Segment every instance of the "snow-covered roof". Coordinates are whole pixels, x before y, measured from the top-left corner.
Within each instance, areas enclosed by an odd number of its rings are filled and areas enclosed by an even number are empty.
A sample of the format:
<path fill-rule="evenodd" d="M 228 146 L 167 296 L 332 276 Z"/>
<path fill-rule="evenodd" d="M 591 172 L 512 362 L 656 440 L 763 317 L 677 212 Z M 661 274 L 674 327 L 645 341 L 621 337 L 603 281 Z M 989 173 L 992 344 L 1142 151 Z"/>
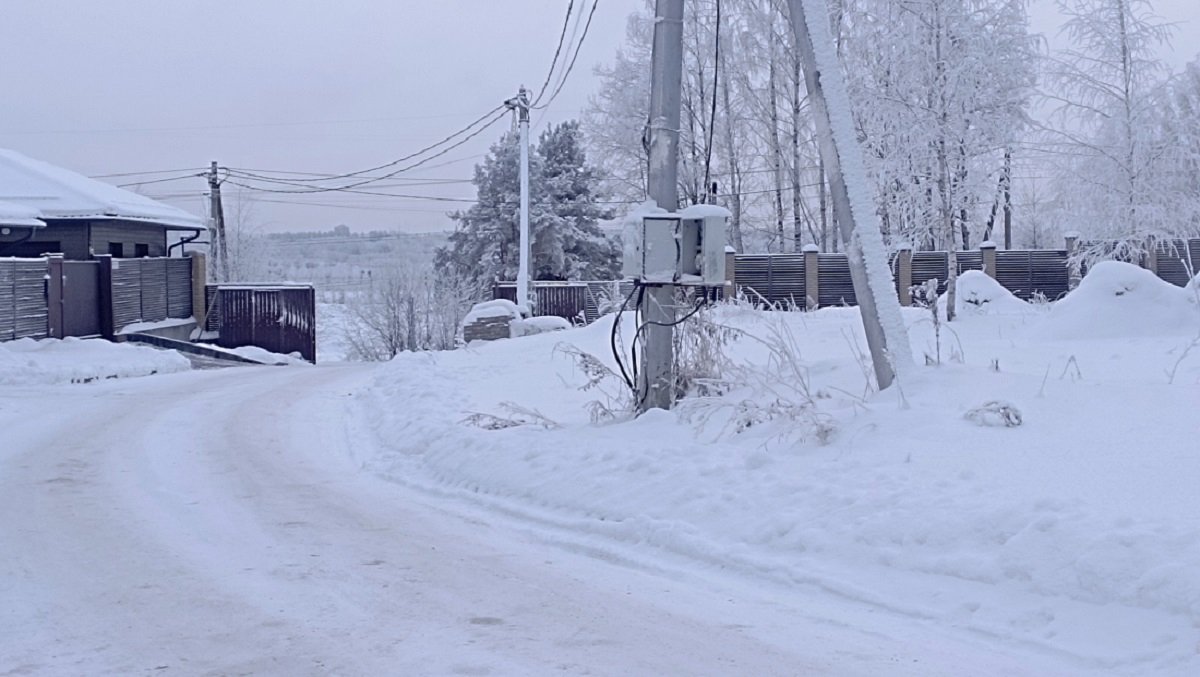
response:
<path fill-rule="evenodd" d="M 14 203 L 0 201 L 0 226 L 33 227 L 44 227 L 46 224 L 38 218 L 40 214 L 39 210 Z"/>
<path fill-rule="evenodd" d="M 42 219 L 111 219 L 148 222 L 185 230 L 197 230 L 205 228 L 201 218 L 177 208 L 50 164 L 7 149 L 0 149 L 0 200 L 32 211 L 33 215 Z"/>

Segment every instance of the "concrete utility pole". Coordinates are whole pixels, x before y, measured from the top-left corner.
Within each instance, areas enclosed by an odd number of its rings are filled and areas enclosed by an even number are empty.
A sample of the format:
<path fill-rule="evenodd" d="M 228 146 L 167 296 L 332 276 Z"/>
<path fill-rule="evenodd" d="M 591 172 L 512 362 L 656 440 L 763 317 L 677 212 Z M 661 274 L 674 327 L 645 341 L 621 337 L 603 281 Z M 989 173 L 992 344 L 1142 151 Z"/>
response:
<path fill-rule="evenodd" d="M 895 378 L 894 365 L 911 363 L 911 351 L 886 261 L 868 260 L 864 257 L 863 242 L 868 242 L 872 251 L 883 252 L 883 243 L 870 196 L 850 193 L 867 189 L 861 185 L 847 186 L 846 175 L 866 177 L 865 164 L 853 132 L 849 96 L 841 71 L 828 20 L 828 7 L 825 0 L 789 0 L 790 18 L 802 62 L 818 138 L 821 157 L 828 171 L 834 214 L 841 230 L 849 260 L 850 270 L 879 389 L 887 388 Z M 888 334 L 898 344 L 889 355 Z M 883 308 L 877 307 L 877 298 L 890 305 Z"/>
<path fill-rule="evenodd" d="M 649 120 L 649 154 L 648 195 L 661 208 L 674 213 L 678 209 L 677 164 L 681 106 L 683 24 L 684 0 L 657 0 L 653 39 L 651 96 Z M 675 286 L 670 284 L 649 287 L 640 308 L 645 323 L 645 349 L 638 383 L 639 411 L 643 412 L 653 408 L 669 409 L 674 401 L 674 365 L 673 344 L 675 313 Z"/>
<path fill-rule="evenodd" d="M 226 234 L 220 183 L 218 176 L 218 162 L 212 160 L 208 177 L 210 189 L 210 210 L 212 222 L 211 228 L 213 232 L 213 246 L 217 259 L 217 268 L 220 272 L 222 282 L 229 282 L 229 269 Z"/>
<path fill-rule="evenodd" d="M 517 96 L 505 102 L 511 110 L 517 110 L 518 118 L 520 153 L 520 163 L 519 174 L 520 178 L 519 237 L 519 264 L 517 278 L 517 304 L 527 306 L 532 313 L 533 306 L 529 286 L 530 262 L 529 199 L 529 103 L 527 90 L 522 86 Z"/>

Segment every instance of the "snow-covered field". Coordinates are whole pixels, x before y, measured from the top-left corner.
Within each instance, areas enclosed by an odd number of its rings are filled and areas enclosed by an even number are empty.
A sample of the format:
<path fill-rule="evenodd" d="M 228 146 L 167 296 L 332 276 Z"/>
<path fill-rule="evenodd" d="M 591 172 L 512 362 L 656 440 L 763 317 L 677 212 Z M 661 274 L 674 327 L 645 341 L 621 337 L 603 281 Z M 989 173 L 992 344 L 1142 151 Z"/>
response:
<path fill-rule="evenodd" d="M 885 393 L 869 393 L 859 347 L 864 345 L 857 310 L 835 308 L 809 313 L 766 313 L 739 306 L 719 309 L 712 321 L 744 333 L 727 347 L 744 382 L 724 394 L 632 420 L 594 424 L 588 403 L 606 400 L 562 345 L 570 344 L 615 368 L 609 347 L 612 317 L 585 329 L 480 345 L 449 353 L 402 355 L 387 365 L 360 399 L 383 453 L 362 452 L 364 465 L 394 481 L 512 513 L 552 529 L 597 537 L 621 557 L 645 562 L 665 555 L 792 585 L 811 586 L 900 614 L 1074 659 L 1080 668 L 1191 675 L 1200 671 L 1200 358 L 1200 345 L 1185 353 L 1200 333 L 1200 312 L 1194 296 L 1129 265 L 1105 264 L 1094 269 L 1080 289 L 1053 307 L 1023 305 L 980 274 L 964 276 L 960 319 L 936 336 L 927 310 L 905 312 L 916 358 L 934 363 Z M 967 413 L 995 400 L 1017 409 L 1022 425 L 1007 428 L 996 413 Z M 805 376 L 813 406 L 798 407 L 797 372 Z"/>

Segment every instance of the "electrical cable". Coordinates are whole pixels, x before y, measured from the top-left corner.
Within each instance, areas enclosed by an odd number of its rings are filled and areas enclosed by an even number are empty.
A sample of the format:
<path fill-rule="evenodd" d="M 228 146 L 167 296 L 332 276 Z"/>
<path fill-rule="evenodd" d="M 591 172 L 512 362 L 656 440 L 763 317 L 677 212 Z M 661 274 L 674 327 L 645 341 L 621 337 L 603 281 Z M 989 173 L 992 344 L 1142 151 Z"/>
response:
<path fill-rule="evenodd" d="M 625 382 L 631 390 L 636 390 L 635 382 L 626 370 L 623 362 L 622 351 L 618 346 L 619 327 L 629 302 L 637 292 L 638 286 L 636 282 L 626 297 L 620 308 L 614 321 L 610 339 L 611 350 L 616 363 Z"/>
<path fill-rule="evenodd" d="M 418 157 L 449 142 L 459 136 L 466 133 L 476 126 L 482 123 L 495 113 L 505 109 L 505 104 L 500 104 L 461 129 L 434 143 L 413 153 L 384 164 L 362 170 L 320 178 L 306 179 L 286 179 L 286 177 L 273 177 L 260 175 L 249 172 L 244 172 L 246 177 L 264 181 L 289 180 L 296 184 L 302 183 L 358 177 L 368 173 L 390 168 Z M 404 169 L 377 177 L 355 185 L 364 185 L 371 181 L 390 178 L 403 171 L 407 171 L 413 167 L 409 167 Z M 484 129 L 493 125 L 501 117 L 505 117 L 502 115 L 487 122 L 485 126 L 465 138 L 471 139 Z M 431 157 L 439 157 L 443 152 Z M 420 166 L 423 161 L 413 166 Z M 450 148 L 461 145 L 460 143 Z"/>
<path fill-rule="evenodd" d="M 558 83 L 555 90 L 547 101 L 540 106 L 531 105 L 531 108 L 544 109 L 548 107 L 556 98 L 561 91 L 574 67 L 584 42 L 587 37 L 593 17 L 597 8 L 599 0 L 593 0 L 593 2 L 583 29 L 583 32 L 576 46 L 571 59 L 566 69 Z"/>
<path fill-rule="evenodd" d="M 567 31 L 574 8 L 574 0 L 569 0 L 561 31 L 558 40 L 551 63 L 544 82 L 532 104 L 536 105 L 545 94 L 553 77 L 554 72 L 558 64 L 558 60 L 565 42 Z"/>
<path fill-rule="evenodd" d="M 494 125 L 507 115 L 507 111 L 503 111 L 485 124 L 453 144 L 434 154 L 380 176 L 340 186 L 309 186 L 289 180 L 274 179 L 245 172 L 226 171 L 231 175 L 250 180 L 256 180 L 299 187 L 303 190 L 283 190 L 241 185 L 252 190 L 274 193 L 295 194 L 334 192 L 342 191 L 349 192 L 355 188 L 390 178 L 419 167 L 434 159 L 442 156 L 470 141 Z M 365 172 L 379 170 L 381 166 L 355 173 L 360 175 Z M 383 166 L 394 166 L 405 159 L 401 159 Z M 444 141 L 424 149 L 434 148 Z M 411 158 L 422 153 L 418 153 L 406 157 Z M 344 178 L 352 175 L 343 175 L 337 178 Z M 492 112 L 504 108 L 500 106 Z"/>
<path fill-rule="evenodd" d="M 714 134 L 717 109 L 717 93 L 719 84 L 720 50 L 721 4 L 721 0 L 716 0 L 715 34 L 714 45 L 714 61 L 712 95 L 712 99 L 706 151 L 704 188 L 705 194 L 712 194 L 710 178 Z"/>
<path fill-rule="evenodd" d="M 128 183 L 116 184 L 116 186 L 121 188 L 154 184 L 206 176 L 203 172 L 181 176 Z"/>

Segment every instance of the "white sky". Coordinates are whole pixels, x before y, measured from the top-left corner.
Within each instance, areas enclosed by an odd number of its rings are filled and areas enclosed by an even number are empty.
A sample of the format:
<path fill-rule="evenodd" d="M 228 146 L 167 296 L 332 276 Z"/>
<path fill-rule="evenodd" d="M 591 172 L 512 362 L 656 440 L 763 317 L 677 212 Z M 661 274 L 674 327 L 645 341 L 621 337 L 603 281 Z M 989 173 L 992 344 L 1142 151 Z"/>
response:
<path fill-rule="evenodd" d="M 330 173 L 352 171 L 390 161 L 444 137 L 512 95 L 521 83 L 536 89 L 545 77 L 566 6 L 566 0 L 343 0 L 339 2 L 302 2 L 279 0 L 104 0 L 9 0 L 0 29 L 0 91 L 4 98 L 0 145 L 91 175 L 205 167 L 211 159 L 231 167 Z M 291 196 L 264 196 L 254 208 L 263 230 L 312 230 L 345 223 L 358 230 L 376 228 L 428 231 L 449 227 L 446 202 L 373 198 L 333 193 L 302 200 L 331 206 L 291 206 L 267 200 L 301 200 Z M 608 61 L 624 39 L 625 18 L 642 0 L 600 0 L 589 36 L 567 85 L 541 124 L 576 116 L 594 87 L 593 66 Z M 1176 68 L 1200 53 L 1200 0 L 1156 0 L 1157 11 L 1168 20 L 1181 22 L 1174 50 L 1163 55 Z M 408 176 L 429 179 L 470 179 L 473 164 L 499 133 L 499 127 L 432 163 L 458 161 Z M 170 201 L 199 214 L 205 185 L 200 177 L 144 187 L 152 195 L 192 193 Z M 470 184 L 416 185 L 388 190 L 446 197 L 474 197 Z M 1052 35 L 1058 26 L 1051 0 L 1034 0 L 1034 29 Z"/>

